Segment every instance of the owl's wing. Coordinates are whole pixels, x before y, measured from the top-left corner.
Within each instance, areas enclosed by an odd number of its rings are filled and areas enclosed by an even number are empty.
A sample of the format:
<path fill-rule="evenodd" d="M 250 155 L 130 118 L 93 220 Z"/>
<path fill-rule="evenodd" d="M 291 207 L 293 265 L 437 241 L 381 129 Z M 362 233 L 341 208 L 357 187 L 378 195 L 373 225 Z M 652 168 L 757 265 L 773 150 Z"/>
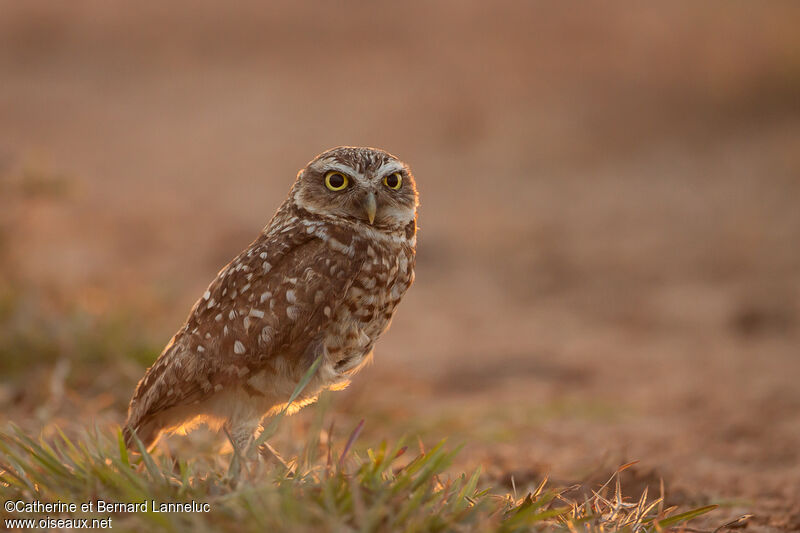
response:
<path fill-rule="evenodd" d="M 321 238 L 299 224 L 279 233 L 263 235 L 221 271 L 191 312 L 184 327 L 175 336 L 138 385 L 129 409 L 128 428 L 137 429 L 146 419 L 173 407 L 191 404 L 227 387 L 245 383 L 250 376 L 262 370 L 284 373 L 298 380 L 314 360 L 314 343 L 319 343 L 322 333 L 363 263 L 357 240 L 332 228 Z"/>

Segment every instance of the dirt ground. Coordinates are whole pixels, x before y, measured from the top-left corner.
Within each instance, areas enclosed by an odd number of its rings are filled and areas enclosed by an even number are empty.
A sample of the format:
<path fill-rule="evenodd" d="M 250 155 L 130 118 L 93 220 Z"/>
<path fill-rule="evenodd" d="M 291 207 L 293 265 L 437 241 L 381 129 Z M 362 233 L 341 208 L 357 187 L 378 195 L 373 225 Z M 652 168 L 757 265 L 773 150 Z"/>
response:
<path fill-rule="evenodd" d="M 63 294 L 98 315 L 129 307 L 147 315 L 152 334 L 166 342 L 215 272 L 256 236 L 283 199 L 298 169 L 325 148 L 344 144 L 381 146 L 411 163 L 421 194 L 417 280 L 376 352 L 376 362 L 334 401 L 342 416 L 363 417 L 379 436 L 388 423 L 468 443 L 460 457 L 465 465 L 481 464 L 494 483 L 522 487 L 548 474 L 559 483 L 603 477 L 618 464 L 639 459 L 627 481 L 632 489 L 664 479 L 669 500 L 683 504 L 721 503 L 709 524 L 752 512 L 748 531 L 800 531 L 800 31 L 800 3 L 586 4 L 442 1 L 402 7 L 398 4 L 241 3 L 234 11 L 211 2 L 175 2 L 119 7 L 106 2 L 1 2 L 0 9 L 0 168 L 9 181 L 66 183 L 64 198 L 16 200 L 18 222 L 5 240 L 19 280 Z"/>

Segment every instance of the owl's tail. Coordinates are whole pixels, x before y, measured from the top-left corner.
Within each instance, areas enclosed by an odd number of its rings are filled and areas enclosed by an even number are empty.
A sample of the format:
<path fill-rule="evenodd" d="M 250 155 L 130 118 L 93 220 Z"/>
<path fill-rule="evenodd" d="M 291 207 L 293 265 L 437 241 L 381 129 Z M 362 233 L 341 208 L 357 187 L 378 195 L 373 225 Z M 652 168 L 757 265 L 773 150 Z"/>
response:
<path fill-rule="evenodd" d="M 161 431 L 160 427 L 152 421 L 145 420 L 136 422 L 129 420 L 123 429 L 123 436 L 126 447 L 131 450 L 139 452 L 139 448 L 134 437 L 137 437 L 147 451 L 153 446 L 160 435 Z"/>

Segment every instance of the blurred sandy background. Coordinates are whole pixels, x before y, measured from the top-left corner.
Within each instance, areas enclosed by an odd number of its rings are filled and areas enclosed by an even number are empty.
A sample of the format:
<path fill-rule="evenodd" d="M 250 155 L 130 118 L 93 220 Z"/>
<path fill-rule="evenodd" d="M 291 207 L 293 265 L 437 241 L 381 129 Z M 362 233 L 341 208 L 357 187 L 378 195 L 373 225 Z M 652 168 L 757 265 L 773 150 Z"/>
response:
<path fill-rule="evenodd" d="M 255 237 L 285 196 L 296 172 L 318 152 L 340 144 L 381 146 L 412 164 L 421 194 L 417 281 L 376 353 L 376 363 L 333 403 L 342 416 L 363 417 L 378 437 L 389 428 L 466 440 L 465 463 L 480 462 L 498 484 L 536 482 L 545 472 L 564 482 L 591 477 L 595 470 L 638 459 L 637 480 L 657 484 L 662 475 L 675 502 L 725 504 L 715 519 L 754 511 L 753 530 L 800 530 L 800 21 L 800 3 L 776 2 L 580 4 L 504 2 L 360 3 L 238 3 L 234 9 L 215 2 L 144 3 L 122 7 L 109 2 L 0 2 L 0 201 L 5 284 L 31 291 L 91 316 L 134 315 L 159 348 L 168 340 L 215 272 Z M 89 393 L 115 397 L 94 414 L 118 423 L 143 363 L 111 364 L 104 374 L 121 375 L 110 392 L 102 379 L 71 395 L 75 404 Z M 26 410 L 27 378 L 18 373 L 1 381 L 0 418 L 35 423 Z M 43 376 L 77 368 L 47 364 Z"/>

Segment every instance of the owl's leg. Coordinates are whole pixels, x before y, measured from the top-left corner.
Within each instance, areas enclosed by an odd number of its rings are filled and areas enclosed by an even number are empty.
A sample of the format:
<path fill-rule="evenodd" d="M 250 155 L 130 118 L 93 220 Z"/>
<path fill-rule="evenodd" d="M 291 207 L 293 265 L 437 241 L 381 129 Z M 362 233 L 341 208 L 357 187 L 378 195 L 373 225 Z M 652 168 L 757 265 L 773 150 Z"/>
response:
<path fill-rule="evenodd" d="M 225 424 L 225 429 L 238 453 L 244 458 L 247 457 L 251 446 L 255 439 L 255 430 L 260 426 L 260 421 L 256 419 L 232 421 Z M 268 442 L 263 442 L 257 451 L 266 459 L 274 458 L 288 469 L 289 467 L 287 463 L 281 456 Z"/>
<path fill-rule="evenodd" d="M 254 434 L 259 424 L 259 419 L 234 419 L 226 423 L 226 429 L 237 452 L 244 458 L 247 454 L 250 446 L 254 439 Z"/>

